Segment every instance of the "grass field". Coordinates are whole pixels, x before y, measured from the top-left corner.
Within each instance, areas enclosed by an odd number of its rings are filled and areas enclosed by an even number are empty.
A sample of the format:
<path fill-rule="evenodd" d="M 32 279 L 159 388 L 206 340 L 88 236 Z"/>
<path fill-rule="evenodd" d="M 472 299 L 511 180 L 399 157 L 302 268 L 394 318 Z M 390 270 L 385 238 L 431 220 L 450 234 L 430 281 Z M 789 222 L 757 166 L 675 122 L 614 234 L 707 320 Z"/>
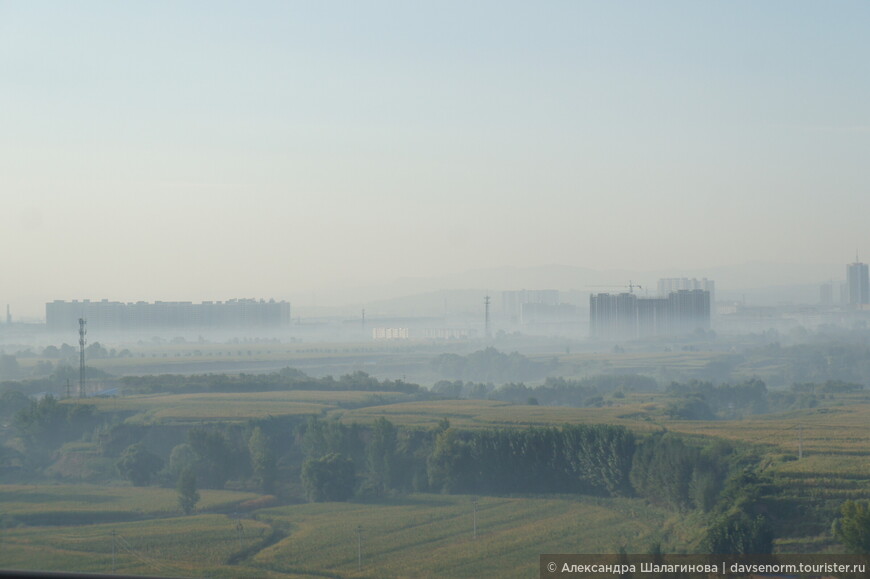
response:
<path fill-rule="evenodd" d="M 38 518 L 48 520 L 55 516 L 68 518 L 94 516 L 164 516 L 178 513 L 177 493 L 173 488 L 85 485 L 41 485 L 0 485 L 0 512 L 16 519 Z M 227 510 L 240 503 L 258 497 L 254 493 L 204 489 L 199 491 L 202 496 L 197 508 L 208 510 Z"/>
<path fill-rule="evenodd" d="M 703 368 L 712 361 L 728 356 L 728 353 L 705 351 L 701 352 L 687 351 L 675 351 L 673 352 L 629 352 L 616 354 L 611 352 L 603 353 L 581 353 L 559 356 L 560 362 L 592 369 L 624 374 L 631 373 L 652 374 L 663 368 L 667 368 L 672 371 L 695 371 Z"/>
<path fill-rule="evenodd" d="M 699 541 L 699 520 L 653 509 L 637 499 L 606 500 L 577 497 L 478 497 L 478 539 L 473 538 L 472 496 L 414 495 L 371 503 L 335 503 L 294 505 L 256 511 L 257 520 L 245 519 L 241 545 L 234 521 L 224 514 L 257 494 L 202 490 L 201 515 L 179 518 L 176 492 L 171 489 L 66 485 L 0 485 L 0 563 L 0 567 L 41 568 L 95 572 L 111 572 L 111 532 L 127 541 L 116 543 L 116 571 L 126 573 L 224 577 L 496 577 L 537 577 L 539 554 L 547 552 L 584 553 L 615 551 L 620 545 L 637 553 L 659 540 L 667 551 L 691 550 Z M 747 417 L 740 420 L 691 421 L 667 419 L 665 409 L 672 399 L 662 395 L 629 393 L 619 400 L 606 395 L 607 407 L 589 408 L 530 406 L 483 400 L 410 402 L 399 393 L 286 391 L 249 393 L 167 394 L 88 399 L 102 411 L 135 413 L 130 420 L 146 423 L 191 424 L 214 420 L 234 421 L 285 415 L 327 414 L 348 423 L 368 424 L 382 416 L 403 427 L 434 427 L 445 417 L 457 428 L 518 428 L 572 424 L 618 424 L 640 433 L 666 430 L 751 444 L 763 455 L 762 464 L 784 490 L 778 500 L 794 501 L 820 517 L 805 529 L 797 526 L 777 542 L 779 549 L 831 549 L 830 522 L 842 499 L 870 499 L 870 404 L 856 396 L 822 400 L 826 407 Z M 631 372 L 654 366 L 699 369 L 719 355 L 702 351 L 653 354 L 563 356 L 576 364 L 608 364 L 608 371 Z M 357 570 L 357 527 L 362 526 L 362 571 Z M 275 544 L 261 544 L 276 529 L 285 529 L 286 537 L 275 536 Z M 247 549 L 234 565 L 226 561 Z"/>
<path fill-rule="evenodd" d="M 137 412 L 131 421 L 146 423 L 175 422 L 186 422 L 206 420 L 221 420 L 234 421 L 279 416 L 319 414 L 324 411 L 341 407 L 408 399 L 406 394 L 392 392 L 326 391 L 282 391 L 277 392 L 171 394 L 137 395 L 114 398 L 89 398 L 86 403 L 96 405 L 98 410 L 108 412 Z"/>
<path fill-rule="evenodd" d="M 666 426 L 675 431 L 698 434 L 774 447 L 779 451 L 797 456 L 801 447 L 804 459 L 789 466 L 787 470 L 799 470 L 801 465 L 810 461 L 830 472 L 846 473 L 870 477 L 870 461 L 866 460 L 870 445 L 870 404 L 858 404 L 793 411 L 785 413 L 754 416 L 741 420 L 703 421 L 665 421 Z"/>
<path fill-rule="evenodd" d="M 601 408 L 578 408 L 516 405 L 504 402 L 484 400 L 458 400 L 409 402 L 339 411 L 344 422 L 369 423 L 382 416 L 397 424 L 406 426 L 433 427 L 445 417 L 458 428 L 486 428 L 544 426 L 558 426 L 564 424 L 620 424 L 638 432 L 654 431 L 666 429 L 684 433 L 732 440 L 768 448 L 772 453 L 797 455 L 802 447 L 803 459 L 785 470 L 798 470 L 800 464 L 807 464 L 811 461 L 828 472 L 870 476 L 870 462 L 863 459 L 870 450 L 870 404 L 862 402 L 773 414 L 751 416 L 740 420 L 672 420 L 663 415 L 664 402 L 646 394 L 636 394 Z"/>
<path fill-rule="evenodd" d="M 262 538 L 271 529 L 267 523 L 244 519 L 241 534 L 237 529 L 235 519 L 227 515 L 207 514 L 201 515 L 72 527 L 27 527 L 6 529 L 0 549 L 0 569 L 30 569 L 100 573 L 113 572 L 112 554 L 114 542 L 116 573 L 176 576 L 210 576 L 223 565 L 230 555 Z"/>
<path fill-rule="evenodd" d="M 549 552 L 590 553 L 614 551 L 623 546 L 630 552 L 647 550 L 651 543 L 683 544 L 696 538 L 697 530 L 637 500 L 550 497 L 546 498 L 479 497 L 477 508 L 477 536 L 475 540 L 472 496 L 413 495 L 376 504 L 326 503 L 280 507 L 258 511 L 255 518 L 243 518 L 240 533 L 232 516 L 213 514 L 78 526 L 5 528 L 0 549 L 0 568 L 106 572 L 112 571 L 112 535 L 115 531 L 116 572 L 131 574 L 160 574 L 173 576 L 280 577 L 332 576 L 337 577 L 538 577 L 538 555 Z M 269 547 L 264 540 L 275 525 L 286 529 L 287 536 Z M 358 572 L 357 527 L 361 527 L 362 572 Z M 226 564 L 231 555 L 247 549 L 251 551 L 234 565 Z M 94 502 L 97 495 L 91 495 L 83 501 Z"/>
<path fill-rule="evenodd" d="M 640 431 L 658 430 L 662 428 L 648 419 L 647 402 L 631 401 L 601 408 L 583 408 L 517 405 L 506 402 L 483 400 L 446 400 L 442 401 L 409 402 L 333 412 L 341 414 L 342 422 L 370 423 L 382 416 L 402 426 L 433 427 L 443 418 L 447 418 L 453 426 L 461 428 L 502 428 L 536 426 L 557 426 L 565 424 L 621 424 Z"/>
<path fill-rule="evenodd" d="M 558 426 L 562 424 L 620 424 L 639 433 L 666 429 L 692 435 L 730 440 L 751 445 L 762 455 L 762 465 L 783 489 L 781 497 L 819 514 L 816 521 L 807 527 L 814 533 L 826 533 L 840 503 L 846 499 L 870 500 L 870 405 L 858 398 L 837 400 L 834 406 L 747 417 L 741 420 L 724 420 L 694 421 L 669 419 L 662 413 L 668 399 L 653 399 L 648 395 L 628 395 L 612 406 L 600 408 L 567 408 L 513 405 L 494 401 L 453 401 L 404 403 L 344 411 L 342 421 L 369 423 L 381 415 L 398 424 L 420 427 L 434 427 L 443 417 L 459 428 L 502 428 L 536 426 Z M 807 542 L 817 541 L 819 537 L 806 537 Z M 796 526 L 791 531 L 797 533 L 803 532 Z M 803 548 L 812 548 L 808 542 Z"/>
<path fill-rule="evenodd" d="M 397 364 L 426 365 L 433 354 L 427 352 L 433 347 L 425 342 L 412 342 L 387 344 L 368 342 L 319 344 L 297 343 L 230 343 L 142 344 L 131 346 L 133 356 L 88 360 L 89 365 L 116 375 L 160 373 L 167 372 L 206 372 L 211 365 L 234 363 L 255 369 L 259 366 L 273 370 L 284 366 L 321 368 L 333 366 L 337 371 L 341 368 L 362 368 Z M 35 363 L 28 360 L 27 365 Z"/>
<path fill-rule="evenodd" d="M 652 542 L 676 537 L 673 524 L 664 513 L 645 506 L 642 501 L 565 498 L 522 498 L 482 497 L 478 499 L 477 536 L 475 540 L 472 496 L 413 495 L 403 499 L 383 504 L 312 504 L 266 510 L 261 516 L 282 520 L 292 525 L 293 531 L 290 536 L 255 556 L 251 563 L 269 570 L 302 573 L 324 571 L 343 577 L 537 577 L 540 553 L 591 553 L 614 552 L 622 545 L 629 551 L 645 552 Z M 362 571 L 358 572 L 357 532 L 361 525 Z"/>

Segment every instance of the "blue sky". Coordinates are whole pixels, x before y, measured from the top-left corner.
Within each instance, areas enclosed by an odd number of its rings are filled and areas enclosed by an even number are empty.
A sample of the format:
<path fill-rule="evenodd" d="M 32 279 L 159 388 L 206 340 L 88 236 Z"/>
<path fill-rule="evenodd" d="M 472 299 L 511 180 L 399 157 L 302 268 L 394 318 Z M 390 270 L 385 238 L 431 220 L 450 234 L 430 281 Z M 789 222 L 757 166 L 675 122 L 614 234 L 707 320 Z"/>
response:
<path fill-rule="evenodd" d="M 0 2 L 0 188 L 5 225 L 0 232 L 4 272 L 0 298 L 37 314 L 46 299 L 80 297 L 123 299 L 224 299 L 236 296 L 293 298 L 339 284 L 352 288 L 405 276 L 436 275 L 486 266 L 560 264 L 594 267 L 678 269 L 766 260 L 799 263 L 846 263 L 857 250 L 870 255 L 867 233 L 870 137 L 870 67 L 866 66 L 870 6 L 859 2 L 147 2 Z"/>

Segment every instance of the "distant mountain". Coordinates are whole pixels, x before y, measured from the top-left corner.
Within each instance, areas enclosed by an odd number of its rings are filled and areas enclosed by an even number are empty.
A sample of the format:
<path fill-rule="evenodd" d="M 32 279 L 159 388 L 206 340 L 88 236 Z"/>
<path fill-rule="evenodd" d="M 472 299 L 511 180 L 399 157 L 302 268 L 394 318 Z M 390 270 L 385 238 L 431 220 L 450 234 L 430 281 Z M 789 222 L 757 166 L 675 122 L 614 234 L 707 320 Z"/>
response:
<path fill-rule="evenodd" d="M 525 289 L 552 289 L 582 293 L 619 292 L 631 281 L 644 287 L 640 294 L 655 295 L 658 279 L 671 277 L 706 278 L 716 281 L 717 299 L 724 300 L 746 298 L 747 302 L 765 305 L 783 302 L 814 303 L 818 300 L 818 285 L 826 281 L 845 279 L 845 264 L 802 264 L 749 262 L 744 264 L 680 270 L 633 270 L 621 269 L 599 270 L 577 266 L 549 265 L 530 267 L 498 267 L 472 270 L 431 277 L 403 277 L 384 285 L 354 288 L 346 286 L 318 293 L 318 302 L 327 307 L 316 308 L 322 313 L 357 315 L 363 306 L 370 315 L 417 315 L 432 316 L 479 310 L 483 295 L 490 294 L 497 304 L 502 291 Z"/>
<path fill-rule="evenodd" d="M 626 286 L 631 281 L 654 291 L 659 279 L 671 277 L 706 278 L 715 280 L 717 290 L 727 291 L 774 286 L 803 285 L 817 285 L 829 279 L 844 279 L 846 265 L 818 264 L 795 264 L 750 262 L 745 264 L 681 270 L 633 270 L 621 269 L 599 270 L 581 267 L 557 265 L 529 267 L 507 267 L 480 269 L 442 276 L 427 278 L 400 278 L 390 286 L 393 291 L 403 290 L 409 294 L 429 291 L 451 289 L 477 289 L 495 291 L 526 289 L 543 289 L 605 291 L 618 291 L 620 286 Z M 611 288 L 595 288 L 590 286 L 615 286 Z"/>

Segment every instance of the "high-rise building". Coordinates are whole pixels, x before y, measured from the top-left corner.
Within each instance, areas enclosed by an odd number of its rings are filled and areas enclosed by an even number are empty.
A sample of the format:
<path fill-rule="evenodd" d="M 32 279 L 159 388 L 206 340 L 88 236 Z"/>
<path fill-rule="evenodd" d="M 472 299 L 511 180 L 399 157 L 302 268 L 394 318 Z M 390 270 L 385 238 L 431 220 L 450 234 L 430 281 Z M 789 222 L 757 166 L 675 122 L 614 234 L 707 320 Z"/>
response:
<path fill-rule="evenodd" d="M 690 333 L 699 330 L 710 330 L 711 305 L 710 291 L 695 289 L 693 290 L 679 290 L 668 295 L 669 313 L 669 321 L 670 327 L 667 333 L 676 334 Z"/>
<path fill-rule="evenodd" d="M 560 299 L 558 290 L 519 290 L 515 291 L 502 291 L 502 312 L 506 319 L 512 322 L 519 323 L 523 323 L 523 306 L 530 304 L 537 304 L 556 307 L 560 305 Z"/>
<path fill-rule="evenodd" d="M 590 333 L 593 338 L 605 340 L 622 339 L 633 339 L 656 336 L 685 334 L 710 329 L 710 292 L 705 290 L 694 289 L 673 291 L 663 298 L 642 298 L 630 293 L 612 294 L 599 294 L 590 296 Z"/>
<path fill-rule="evenodd" d="M 706 278 L 699 279 L 693 278 L 663 278 L 658 281 L 658 295 L 663 298 L 674 292 L 681 290 L 704 290 L 709 292 L 711 304 L 715 304 L 715 282 Z"/>
<path fill-rule="evenodd" d="M 79 318 L 87 319 L 89 328 L 107 331 L 139 331 L 149 329 L 234 329 L 277 328 L 290 326 L 290 304 L 286 301 L 242 299 L 223 302 L 204 302 L 200 304 L 189 302 L 143 302 L 129 303 L 85 300 L 68 302 L 58 300 L 46 304 L 46 324 L 48 329 L 64 331 L 77 327 Z"/>
<path fill-rule="evenodd" d="M 824 307 L 828 307 L 832 306 L 834 302 L 833 297 L 833 282 L 827 282 L 820 285 L 819 290 L 819 301 L 820 305 Z"/>
<path fill-rule="evenodd" d="M 860 307 L 870 303 L 870 272 L 868 272 L 868 265 L 860 262 L 857 262 L 847 265 L 848 302 L 851 307 Z"/>
<path fill-rule="evenodd" d="M 612 294 L 601 293 L 590 295 L 590 329 L 592 337 L 602 339 L 636 338 L 637 317 L 636 296 L 630 293 Z"/>

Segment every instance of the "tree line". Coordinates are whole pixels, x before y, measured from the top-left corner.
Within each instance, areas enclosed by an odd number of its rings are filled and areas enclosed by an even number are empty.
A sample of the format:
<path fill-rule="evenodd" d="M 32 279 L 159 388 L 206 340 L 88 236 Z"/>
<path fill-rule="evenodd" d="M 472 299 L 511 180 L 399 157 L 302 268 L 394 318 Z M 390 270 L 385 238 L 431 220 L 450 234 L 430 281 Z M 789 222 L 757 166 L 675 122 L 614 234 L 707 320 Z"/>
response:
<path fill-rule="evenodd" d="M 399 493 L 420 492 L 475 494 L 575 494 L 605 497 L 639 497 L 673 512 L 697 512 L 710 519 L 707 542 L 712 553 L 747 548 L 759 549 L 772 544 L 771 524 L 758 507 L 767 493 L 755 473 L 756 457 L 726 442 L 705 442 L 668 432 L 640 435 L 616 425 L 571 425 L 517 429 L 459 430 L 444 419 L 435 428 L 402 428 L 383 418 L 365 426 L 315 417 L 288 417 L 204 425 L 185 428 L 107 422 L 88 404 L 61 404 L 49 396 L 18 411 L 14 421 L 29 469 L 49 464 L 53 453 L 63 442 L 89 437 L 114 464 L 118 475 L 138 486 L 155 484 L 178 489 L 180 505 L 185 512 L 194 512 L 199 488 L 249 488 L 290 499 L 301 494 L 310 501 L 366 500 Z"/>
<path fill-rule="evenodd" d="M 788 389 L 770 391 L 762 380 L 752 379 L 733 384 L 727 383 L 715 385 L 711 382 L 694 380 L 684 383 L 673 383 L 666 389 L 665 394 L 676 399 L 667 407 L 667 413 L 671 418 L 687 420 L 700 420 L 733 419 L 748 415 L 817 407 L 825 397 L 832 398 L 836 395 L 860 392 L 864 390 L 863 384 L 846 382 L 838 380 L 829 380 L 823 383 L 795 383 Z"/>
<path fill-rule="evenodd" d="M 433 430 L 399 428 L 381 417 L 369 428 L 312 418 L 301 428 L 304 457 L 301 479 L 309 501 L 337 501 L 405 491 L 472 494 L 553 493 L 616 497 L 640 497 L 663 508 L 683 513 L 697 512 L 709 522 L 702 547 L 712 553 L 770 553 L 773 546 L 773 524 L 765 512 L 765 499 L 775 492 L 773 483 L 757 472 L 757 457 L 723 441 L 701 443 L 666 431 L 641 437 L 618 425 L 566 425 L 558 428 L 496 429 L 465 431 L 452 428 L 446 418 Z"/>
<path fill-rule="evenodd" d="M 125 391 L 132 394 L 172 393 L 225 392 L 253 392 L 287 390 L 341 390 L 399 392 L 413 394 L 424 391 L 419 385 L 399 380 L 379 380 L 362 371 L 358 371 L 336 378 L 329 376 L 321 378 L 314 378 L 297 369 L 286 367 L 277 372 L 265 374 L 248 374 L 242 373 L 237 375 L 219 374 L 179 375 L 170 374 L 146 376 L 125 376 L 119 380 Z"/>
<path fill-rule="evenodd" d="M 659 390 L 658 383 L 652 378 L 634 374 L 601 375 L 575 379 L 559 377 L 547 377 L 541 385 L 530 386 L 520 382 L 509 382 L 498 387 L 490 383 L 482 383 L 442 380 L 432 385 L 432 392 L 448 398 L 465 399 L 484 399 L 497 400 L 519 404 L 532 404 L 579 407 L 593 407 L 605 405 L 605 395 L 619 396 L 633 392 L 655 392 Z"/>

